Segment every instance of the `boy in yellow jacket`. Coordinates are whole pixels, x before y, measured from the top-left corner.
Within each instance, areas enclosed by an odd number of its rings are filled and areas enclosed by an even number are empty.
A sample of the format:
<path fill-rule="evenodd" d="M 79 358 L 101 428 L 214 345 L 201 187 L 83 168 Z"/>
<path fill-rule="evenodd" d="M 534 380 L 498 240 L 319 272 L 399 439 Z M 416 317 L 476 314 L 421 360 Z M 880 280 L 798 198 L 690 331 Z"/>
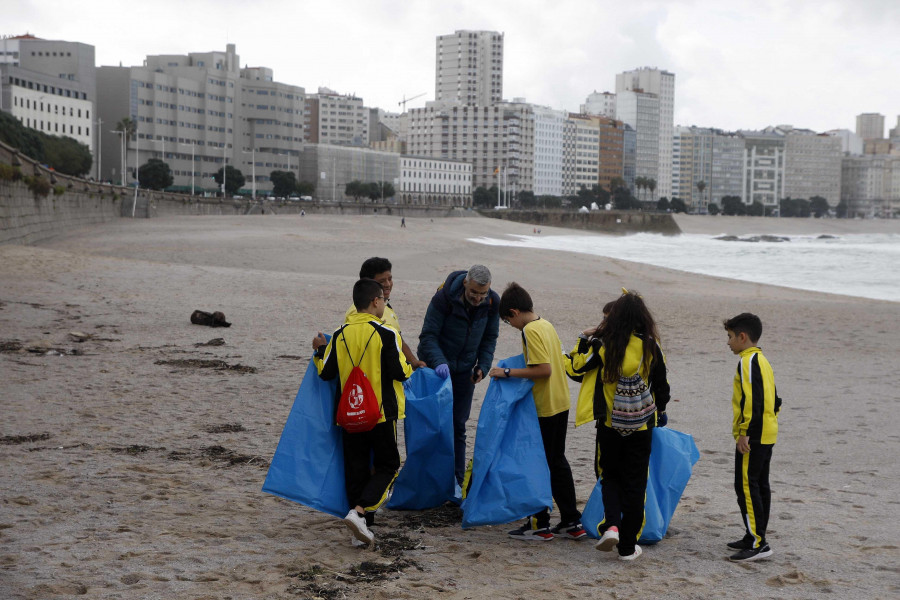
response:
<path fill-rule="evenodd" d="M 738 551 L 729 558 L 733 561 L 750 561 L 768 557 L 773 553 L 766 540 L 766 530 L 770 512 L 771 496 L 769 481 L 769 471 L 772 452 L 778 433 L 778 413 L 782 404 L 775 387 L 773 370 L 757 344 L 762 332 L 762 324 L 758 316 L 750 313 L 743 313 L 723 322 L 728 336 L 728 346 L 740 359 L 733 385 L 733 435 L 736 443 L 735 462 L 735 489 L 745 528 L 745 536 L 740 540 L 728 543 L 728 547 Z"/>
<path fill-rule="evenodd" d="M 338 397 L 354 365 L 361 366 L 377 397 L 383 418 L 369 431 L 353 433 L 343 430 L 343 446 L 346 488 L 350 510 L 343 521 L 356 540 L 368 544 L 374 542 L 374 535 L 368 528 L 366 514 L 373 513 L 384 503 L 400 467 L 396 428 L 397 420 L 404 417 L 405 399 L 402 384 L 413 372 L 402 351 L 402 341 L 398 332 L 381 321 L 385 308 L 385 299 L 382 285 L 371 279 L 360 279 L 353 287 L 353 301 L 357 312 L 349 317 L 346 323 L 335 331 L 329 342 L 320 331 L 312 343 L 315 352 L 313 358 L 320 377 L 325 380 L 339 378 Z"/>

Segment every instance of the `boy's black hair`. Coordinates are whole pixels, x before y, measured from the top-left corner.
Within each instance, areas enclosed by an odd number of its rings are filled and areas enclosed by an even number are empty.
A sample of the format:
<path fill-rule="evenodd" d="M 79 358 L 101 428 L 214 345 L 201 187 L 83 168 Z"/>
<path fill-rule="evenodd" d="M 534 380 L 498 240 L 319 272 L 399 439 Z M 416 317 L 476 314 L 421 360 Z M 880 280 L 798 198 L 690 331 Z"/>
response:
<path fill-rule="evenodd" d="M 364 261 L 360 269 L 359 276 L 362 280 L 364 278 L 373 279 L 377 275 L 386 271 L 392 271 L 392 264 L 387 258 L 375 257 L 371 257 Z"/>
<path fill-rule="evenodd" d="M 383 286 L 375 280 L 368 278 L 362 278 L 354 284 L 353 291 L 353 302 L 357 311 L 362 311 L 366 309 L 374 299 L 383 295 Z"/>
<path fill-rule="evenodd" d="M 746 333 L 751 342 L 755 344 L 760 339 L 762 332 L 762 324 L 759 317 L 751 313 L 742 313 L 734 317 L 723 322 L 724 328 L 737 334 L 742 333 Z"/>
<path fill-rule="evenodd" d="M 513 309 L 525 312 L 529 312 L 533 311 L 533 305 L 531 297 L 525 289 L 515 282 L 511 282 L 507 286 L 500 298 L 499 313 L 502 318 L 509 318 L 511 309 Z"/>

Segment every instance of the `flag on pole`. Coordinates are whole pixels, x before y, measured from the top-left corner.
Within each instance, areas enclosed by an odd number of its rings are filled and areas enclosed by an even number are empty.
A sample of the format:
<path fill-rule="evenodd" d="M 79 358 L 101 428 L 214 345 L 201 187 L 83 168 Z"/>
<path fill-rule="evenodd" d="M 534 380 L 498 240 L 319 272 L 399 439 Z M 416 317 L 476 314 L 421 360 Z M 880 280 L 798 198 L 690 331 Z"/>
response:
<path fill-rule="evenodd" d="M 497 175 L 499 172 L 500 168 L 498 165 L 493 172 L 494 175 Z"/>

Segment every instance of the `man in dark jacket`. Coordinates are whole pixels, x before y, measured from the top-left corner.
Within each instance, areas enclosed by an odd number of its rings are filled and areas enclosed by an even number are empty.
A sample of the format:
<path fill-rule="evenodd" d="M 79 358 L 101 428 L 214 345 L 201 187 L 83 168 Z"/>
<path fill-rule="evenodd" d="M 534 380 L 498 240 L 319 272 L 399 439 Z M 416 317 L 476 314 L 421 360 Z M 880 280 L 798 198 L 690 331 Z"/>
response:
<path fill-rule="evenodd" d="M 491 367 L 499 328 L 499 295 L 490 289 L 491 273 L 484 265 L 474 265 L 467 271 L 456 271 L 450 274 L 434 295 L 428 307 L 419 339 L 418 356 L 444 378 L 449 376 L 452 382 L 455 466 L 455 478 L 461 484 L 465 471 L 466 423 L 470 414 L 475 384 L 482 380 Z"/>

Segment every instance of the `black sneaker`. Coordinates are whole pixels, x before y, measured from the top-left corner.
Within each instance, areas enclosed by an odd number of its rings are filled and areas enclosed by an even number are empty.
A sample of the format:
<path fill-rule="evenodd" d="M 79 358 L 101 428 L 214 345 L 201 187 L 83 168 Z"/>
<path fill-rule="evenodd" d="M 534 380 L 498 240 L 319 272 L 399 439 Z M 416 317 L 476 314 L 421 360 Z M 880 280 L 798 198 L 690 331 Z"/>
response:
<path fill-rule="evenodd" d="M 727 547 L 736 550 L 741 550 L 752 549 L 755 541 L 753 537 L 745 537 L 739 540 L 732 542 L 727 543 Z"/>
<path fill-rule="evenodd" d="M 563 523 L 561 522 L 549 530 L 552 534 L 561 536 L 568 539 L 572 539 L 576 540 L 581 539 L 587 536 L 587 534 L 580 522 L 570 523 Z"/>
<path fill-rule="evenodd" d="M 520 528 L 508 532 L 509 537 L 516 539 L 527 541 L 551 541 L 555 535 L 551 532 L 549 527 L 541 528 L 532 528 L 532 520 L 528 519 Z"/>
<path fill-rule="evenodd" d="M 730 561 L 739 562 L 751 561 L 764 558 L 771 556 L 773 552 L 768 544 L 765 544 L 758 548 L 745 549 L 731 556 L 730 557 Z"/>

